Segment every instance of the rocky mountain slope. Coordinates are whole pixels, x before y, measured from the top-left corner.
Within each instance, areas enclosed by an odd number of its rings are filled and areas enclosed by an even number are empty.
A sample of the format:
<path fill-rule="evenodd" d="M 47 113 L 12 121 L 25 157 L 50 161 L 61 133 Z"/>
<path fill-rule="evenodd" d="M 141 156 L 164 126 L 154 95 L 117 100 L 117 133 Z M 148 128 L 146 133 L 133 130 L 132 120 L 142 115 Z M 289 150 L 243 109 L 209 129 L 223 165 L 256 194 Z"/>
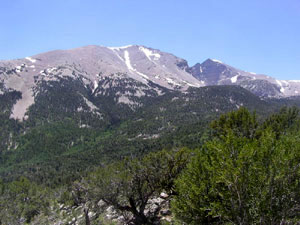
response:
<path fill-rule="evenodd" d="M 300 106 L 300 97 L 297 93 L 299 81 L 281 81 L 262 75 L 257 75 L 236 69 L 216 60 L 208 60 L 191 68 L 186 61 L 173 55 L 142 46 L 109 47 L 89 46 L 75 49 L 54 51 L 20 59 L 0 62 L 0 187 L 3 182 L 17 181 L 21 177 L 28 178 L 28 187 L 32 186 L 31 182 L 56 190 L 61 187 L 60 193 L 53 193 L 56 197 L 62 195 L 55 205 L 56 211 L 51 205 L 51 215 L 40 215 L 33 224 L 48 224 L 48 218 L 51 224 L 71 223 L 75 224 L 83 222 L 82 211 L 88 202 L 78 204 L 67 197 L 67 192 L 73 193 L 74 181 L 86 176 L 97 167 L 101 167 L 113 162 L 142 157 L 149 152 L 154 152 L 162 149 L 199 148 L 211 134 L 209 124 L 221 114 L 244 107 L 256 112 L 259 120 L 277 111 L 283 106 Z M 158 207 L 157 201 L 164 202 L 158 195 L 153 197 L 147 207 L 156 210 L 161 207 L 160 216 L 170 219 L 168 209 L 168 199 Z M 110 205 L 107 212 L 110 221 L 114 216 L 120 218 L 120 214 L 115 214 Z M 30 199 L 21 195 L 19 202 Z M 89 211 L 90 218 L 99 216 Z M 70 209 L 61 202 L 71 203 Z M 45 197 L 37 196 L 38 202 Z M 26 209 L 30 208 L 25 201 Z"/>
<path fill-rule="evenodd" d="M 149 81 L 170 89 L 180 89 L 185 90 L 190 86 L 197 87 L 201 86 L 201 82 L 196 79 L 186 71 L 187 65 L 186 61 L 175 56 L 152 49 L 141 46 L 129 46 L 117 48 L 110 47 L 110 48 L 98 46 L 88 46 L 86 47 L 69 50 L 61 50 L 49 52 L 22 59 L 0 62 L 0 73 L 1 93 L 10 90 L 15 90 L 22 93 L 22 98 L 17 101 L 12 110 L 11 117 L 17 119 L 23 119 L 27 110 L 35 101 L 36 96 L 39 94 L 39 84 L 57 80 L 68 77 L 74 79 L 80 79 L 83 84 L 93 92 L 98 88 L 100 82 L 107 77 L 122 74 L 126 77 L 128 77 L 148 85 Z M 126 97 L 123 96 L 123 102 Z M 139 94 L 143 94 L 142 90 Z"/>
<path fill-rule="evenodd" d="M 238 85 L 263 98 L 280 98 L 300 95 L 300 81 L 285 81 L 277 80 L 268 76 L 251 73 L 236 69 L 217 60 L 213 60 L 209 59 L 202 63 L 189 67 L 187 61 L 165 52 L 143 46 L 131 45 L 132 46 L 116 47 L 88 46 L 69 50 L 58 50 L 44 53 L 22 59 L 4 61 L 0 61 L 0 94 L 16 91 L 20 96 L 14 103 L 10 111 L 10 118 L 22 120 L 28 119 L 28 113 L 29 107 L 34 105 L 39 96 L 47 91 L 40 86 L 51 86 L 52 82 L 64 80 L 67 86 L 67 80 L 79 82 L 88 94 L 95 96 L 102 95 L 110 90 L 117 80 L 127 79 L 129 78 L 142 84 L 140 88 L 129 82 L 123 92 L 115 93 L 119 103 L 128 104 L 131 108 L 139 106 L 139 99 L 149 95 L 156 96 L 163 94 L 163 89 L 186 91 L 190 87 L 200 87 L 214 85 Z M 90 102 L 86 96 L 84 96 L 84 101 L 92 111 L 98 111 L 97 107 Z M 108 83 L 107 79 L 116 80 L 112 83 Z"/>
<path fill-rule="evenodd" d="M 218 60 L 208 59 L 201 64 L 199 63 L 195 65 L 191 68 L 191 72 L 193 76 L 200 80 L 204 82 L 205 85 L 239 85 L 257 95 L 264 98 L 280 98 L 294 96 L 298 96 L 300 93 L 300 81 L 292 80 L 279 80 L 266 75 L 258 74 L 252 72 L 248 72 L 237 69 L 226 64 Z"/>
<path fill-rule="evenodd" d="M 107 78 L 104 83 L 115 84 L 107 94 L 94 96 L 84 89 L 84 85 L 76 81 L 65 80 L 52 82 L 47 86 L 42 86 L 48 91 L 39 94 L 34 105 L 29 108 L 27 120 L 19 121 L 5 117 L 0 117 L 0 122 L 6 126 L 0 127 L 0 178 L 12 179 L 24 174 L 39 182 L 47 177 L 55 184 L 59 183 L 62 177 L 67 180 L 79 172 L 108 161 L 119 159 L 125 156 L 135 156 L 160 149 L 182 146 L 196 147 L 201 143 L 203 133 L 207 127 L 209 122 L 222 113 L 238 109 L 243 106 L 256 111 L 261 116 L 267 115 L 281 108 L 286 103 L 267 102 L 241 87 L 237 86 L 211 86 L 199 88 L 191 88 L 184 92 L 161 89 L 162 94 L 158 95 L 150 89 L 145 91 L 148 96 L 138 98 L 133 94 L 129 96 L 130 101 L 135 102 L 139 106 L 119 102 L 118 93 L 126 92 L 124 79 L 119 80 L 118 78 L 112 80 Z M 147 87 L 131 78 L 127 78 L 127 84 L 138 86 L 138 90 Z M 10 97 L 12 103 L 14 98 Z"/>
<path fill-rule="evenodd" d="M 285 86 L 285 82 L 273 80 L 265 76 L 251 74 L 235 69 L 220 62 L 211 60 L 189 67 L 186 61 L 173 55 L 142 46 L 129 46 L 117 48 L 94 46 L 88 46 L 75 49 L 54 51 L 20 59 L 0 62 L 0 177 L 11 179 L 24 174 L 40 182 L 45 176 L 58 183 L 63 179 L 70 180 L 77 173 L 104 162 L 128 156 L 137 155 L 160 149 L 182 146 L 197 147 L 202 140 L 203 133 L 209 122 L 221 114 L 244 106 L 251 110 L 255 110 L 262 117 L 280 109 L 284 105 L 299 105 L 299 98 L 288 99 L 283 97 L 292 95 Z M 265 97 L 281 97 L 278 99 Z"/>

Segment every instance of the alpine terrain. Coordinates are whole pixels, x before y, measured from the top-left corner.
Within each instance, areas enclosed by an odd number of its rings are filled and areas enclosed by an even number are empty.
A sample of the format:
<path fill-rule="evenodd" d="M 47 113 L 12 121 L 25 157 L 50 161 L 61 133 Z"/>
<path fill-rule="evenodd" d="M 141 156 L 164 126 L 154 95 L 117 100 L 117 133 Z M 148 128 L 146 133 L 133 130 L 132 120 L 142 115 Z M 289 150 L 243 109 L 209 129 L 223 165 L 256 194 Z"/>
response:
<path fill-rule="evenodd" d="M 265 208 L 250 208 L 247 212 L 235 210 L 242 204 L 276 209 L 274 215 L 291 215 L 286 217 L 294 219 L 294 211 L 300 207 L 294 206 L 294 185 L 288 185 L 299 178 L 293 162 L 300 157 L 291 151 L 278 151 L 286 146 L 296 146 L 294 133 L 299 131 L 299 114 L 296 108 L 287 108 L 293 106 L 300 106 L 300 81 L 279 80 L 266 75 L 246 72 L 214 59 L 210 59 L 190 67 L 187 61 L 169 53 L 143 46 L 135 45 L 120 47 L 91 46 L 67 50 L 57 50 L 19 59 L 0 61 L 0 224 L 173 224 L 173 213 L 187 224 L 220 224 L 228 218 L 238 224 L 270 224 L 268 218 L 274 218 Z M 287 206 L 294 207 L 287 212 L 281 213 L 282 199 L 276 199 L 269 204 L 267 199 L 273 199 L 276 190 L 281 193 L 283 188 L 291 190 L 287 199 L 291 199 Z M 279 186 L 269 195 L 257 197 L 255 186 L 259 184 L 263 194 L 273 189 L 267 185 L 278 181 Z M 232 184 L 244 195 L 241 204 L 230 195 Z M 254 219 L 244 223 L 239 223 L 239 215 L 246 215 L 248 211 L 252 213 Z M 217 214 L 223 198 L 232 198 L 230 204 L 224 199 L 224 218 Z M 201 206 L 214 201 L 213 212 Z M 197 201 L 187 202 L 183 196 L 196 196 Z M 266 166 L 280 175 L 264 173 Z M 290 167 L 282 166 L 285 159 L 290 160 Z M 290 134 L 287 140 L 280 140 L 282 134 Z M 202 189 L 198 191 L 200 179 L 205 181 Z M 242 183 L 233 183 L 239 181 L 232 176 L 242 176 Z M 202 196 L 211 186 L 215 191 Z M 280 216 L 272 221 L 276 224 L 282 221 Z M 253 204 L 265 198 L 266 202 Z M 252 193 L 245 192 L 246 185 Z M 264 149 L 261 155 L 256 149 Z M 267 150 L 268 146 L 272 146 L 273 151 Z M 261 223 L 263 217 L 267 222 Z M 183 170 L 185 175 L 179 176 Z M 160 223 L 162 219 L 168 223 Z"/>
<path fill-rule="evenodd" d="M 26 112 L 39 98 L 43 91 L 41 87 L 60 80 L 67 80 L 81 83 L 84 89 L 89 90 L 92 96 L 102 95 L 113 86 L 117 84 L 117 81 L 111 82 L 111 80 L 120 79 L 129 79 L 133 82 L 141 84 L 142 88 L 137 88 L 133 85 L 129 84 L 128 88 L 136 91 L 126 90 L 116 93 L 115 97 L 118 102 L 133 105 L 138 104 L 131 98 L 138 98 L 148 96 L 146 90 L 151 92 L 156 95 L 161 95 L 163 88 L 184 92 L 190 87 L 199 87 L 217 85 L 238 85 L 250 91 L 256 95 L 263 98 L 282 98 L 300 95 L 300 81 L 294 81 L 278 80 L 269 76 L 247 72 L 232 67 L 214 59 L 209 59 L 202 63 L 189 67 L 187 61 L 171 54 L 162 52 L 158 50 L 142 46 L 132 45 L 131 46 L 117 47 L 88 46 L 80 48 L 68 50 L 58 50 L 40 54 L 22 59 L 4 61 L 0 61 L 0 93 L 3 94 L 14 91 L 21 93 L 17 101 L 13 104 L 10 117 L 16 119 L 22 120 L 27 118 Z M 84 97 L 85 102 L 89 106 L 91 110 L 98 111 L 97 107 L 91 102 Z M 150 85 L 155 83 L 155 88 Z"/>

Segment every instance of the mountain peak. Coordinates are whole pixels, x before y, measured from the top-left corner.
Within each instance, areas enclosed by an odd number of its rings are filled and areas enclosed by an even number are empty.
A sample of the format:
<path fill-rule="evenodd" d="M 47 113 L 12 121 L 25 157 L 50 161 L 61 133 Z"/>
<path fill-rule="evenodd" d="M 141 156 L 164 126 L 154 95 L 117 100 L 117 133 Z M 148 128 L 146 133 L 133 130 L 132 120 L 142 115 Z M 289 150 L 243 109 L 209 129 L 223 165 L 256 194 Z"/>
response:
<path fill-rule="evenodd" d="M 112 50 L 116 50 L 125 49 L 135 46 L 138 46 L 136 45 L 126 45 L 126 46 L 112 47 L 106 47 Z"/>
<path fill-rule="evenodd" d="M 216 59 L 212 59 L 210 58 L 206 60 L 211 61 L 216 63 L 223 64 L 225 64 L 221 61 Z"/>
<path fill-rule="evenodd" d="M 116 47 L 107 47 L 96 45 L 89 45 L 81 47 L 65 50 L 56 50 L 16 60 L 0 61 L 0 94 L 8 90 L 14 90 L 19 91 L 22 95 L 22 99 L 18 100 L 12 111 L 15 118 L 22 118 L 28 107 L 35 102 L 34 92 L 39 84 L 39 83 L 44 82 L 56 81 L 62 79 L 80 79 L 85 85 L 94 89 L 98 87 L 100 81 L 115 74 L 120 74 L 140 82 L 147 86 L 151 82 L 165 88 L 184 91 L 191 87 L 199 87 L 213 85 L 238 85 L 261 97 L 286 97 L 300 95 L 300 82 L 280 81 L 268 76 L 246 72 L 235 68 L 228 65 L 219 60 L 209 58 L 201 64 L 196 64 L 192 67 L 189 67 L 187 61 L 172 54 L 168 53 L 141 45 L 131 45 Z M 14 114 L 16 112 L 20 113 L 20 115 Z"/>

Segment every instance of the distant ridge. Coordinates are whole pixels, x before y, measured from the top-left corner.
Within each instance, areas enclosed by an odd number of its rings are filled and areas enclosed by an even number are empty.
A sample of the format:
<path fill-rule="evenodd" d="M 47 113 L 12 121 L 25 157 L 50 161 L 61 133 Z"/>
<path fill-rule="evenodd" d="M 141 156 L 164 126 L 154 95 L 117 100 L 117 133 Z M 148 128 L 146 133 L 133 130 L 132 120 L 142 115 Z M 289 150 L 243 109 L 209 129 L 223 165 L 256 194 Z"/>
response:
<path fill-rule="evenodd" d="M 172 54 L 163 52 L 159 50 L 139 45 L 131 45 L 120 47 L 107 47 L 92 45 L 68 50 L 57 50 L 44 53 L 22 59 L 12 60 L 0 61 L 0 94 L 13 90 L 17 91 L 21 93 L 21 98 L 14 105 L 11 113 L 11 117 L 21 119 L 26 118 L 25 114 L 30 106 L 34 104 L 41 84 L 46 83 L 68 77 L 72 79 L 79 79 L 83 82 L 85 86 L 91 88 L 94 92 L 98 87 L 100 82 L 107 77 L 119 75 L 133 79 L 144 84 L 151 89 L 150 82 L 164 88 L 172 90 L 186 91 L 189 87 L 199 87 L 215 85 L 238 85 L 250 91 L 261 98 L 283 98 L 300 95 L 300 81 L 294 81 L 278 80 L 266 75 L 252 73 L 243 71 L 230 66 L 216 59 L 208 59 L 202 63 L 198 63 L 190 68 L 186 60 L 177 57 Z M 126 97 L 122 96 L 124 102 Z"/>

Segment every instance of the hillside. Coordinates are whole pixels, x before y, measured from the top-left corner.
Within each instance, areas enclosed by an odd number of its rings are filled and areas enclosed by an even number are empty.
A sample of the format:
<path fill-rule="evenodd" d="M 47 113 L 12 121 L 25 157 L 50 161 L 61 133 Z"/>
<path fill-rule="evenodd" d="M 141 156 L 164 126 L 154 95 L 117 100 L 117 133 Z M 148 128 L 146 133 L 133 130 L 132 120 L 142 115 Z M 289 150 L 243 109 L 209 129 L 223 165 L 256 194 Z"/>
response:
<path fill-rule="evenodd" d="M 171 54 L 142 46 L 128 46 L 116 48 L 96 46 L 89 46 L 75 49 L 53 51 L 22 59 L 1 62 L 0 83 L 0 120 L 3 125 L 0 129 L 0 144 L 1 158 L 0 175 L 7 180 L 23 175 L 40 182 L 51 177 L 56 182 L 66 182 L 75 178 L 77 174 L 87 171 L 97 165 L 130 155 L 140 155 L 160 149 L 184 146 L 195 147 L 202 143 L 205 135 L 207 124 L 221 114 L 244 107 L 257 112 L 259 118 L 263 118 L 285 106 L 300 105 L 298 96 L 284 98 L 276 92 L 270 96 L 276 96 L 281 98 L 267 98 L 270 89 L 263 85 L 247 91 L 249 80 L 274 87 L 274 91 L 279 89 L 271 79 L 264 76 L 255 76 L 224 64 L 215 60 L 208 60 L 201 64 L 189 67 L 186 61 Z"/>

